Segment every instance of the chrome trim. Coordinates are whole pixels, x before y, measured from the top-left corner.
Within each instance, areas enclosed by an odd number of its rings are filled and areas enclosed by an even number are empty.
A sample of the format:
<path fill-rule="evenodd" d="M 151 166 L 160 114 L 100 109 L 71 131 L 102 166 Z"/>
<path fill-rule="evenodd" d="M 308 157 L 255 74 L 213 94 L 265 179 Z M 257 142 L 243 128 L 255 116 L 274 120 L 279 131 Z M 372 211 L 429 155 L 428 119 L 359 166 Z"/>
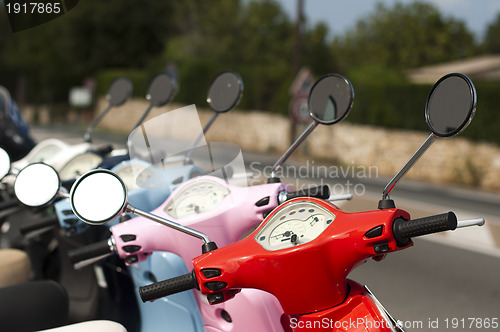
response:
<path fill-rule="evenodd" d="M 461 228 L 466 227 L 478 225 L 476 226 L 483 226 L 485 223 L 485 219 L 481 217 L 472 219 L 459 220 L 457 223 L 457 228 Z"/>
<path fill-rule="evenodd" d="M 382 199 L 390 199 L 390 193 L 394 187 L 398 182 L 414 165 L 427 150 L 432 144 L 436 140 L 437 136 L 432 132 L 425 141 L 407 162 L 400 170 L 391 180 L 386 186 L 383 191 Z"/>
<path fill-rule="evenodd" d="M 125 211 L 144 217 L 156 222 L 184 233 L 200 239 L 207 245 L 211 241 L 207 235 L 203 233 L 185 226 L 174 222 L 164 218 L 146 212 L 138 209 L 128 204 L 125 209 Z"/>
<path fill-rule="evenodd" d="M 287 193 L 289 193 L 285 190 L 278 192 L 278 204 L 280 204 L 284 203 L 287 199 Z"/>
<path fill-rule="evenodd" d="M 403 322 L 399 320 L 395 320 L 387 310 L 369 289 L 366 285 L 364 286 L 365 290 L 364 295 L 369 297 L 374 303 L 380 311 L 380 312 L 386 321 L 390 323 L 391 329 L 391 331 L 398 332 L 404 332 L 403 326 Z"/>

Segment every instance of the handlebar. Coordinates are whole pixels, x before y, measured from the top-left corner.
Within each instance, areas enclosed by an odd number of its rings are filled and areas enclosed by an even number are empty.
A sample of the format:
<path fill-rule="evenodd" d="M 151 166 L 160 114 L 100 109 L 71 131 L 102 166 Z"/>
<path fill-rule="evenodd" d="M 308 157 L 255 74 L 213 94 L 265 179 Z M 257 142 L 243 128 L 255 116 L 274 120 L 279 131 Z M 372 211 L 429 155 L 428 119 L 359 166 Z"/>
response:
<path fill-rule="evenodd" d="M 35 223 L 21 227 L 19 231 L 22 235 L 26 235 L 28 233 L 47 227 L 52 226 L 56 226 L 58 222 L 58 219 L 56 215 L 52 215 L 54 216 L 49 216 L 41 219 Z"/>
<path fill-rule="evenodd" d="M 68 251 L 68 255 L 70 262 L 74 264 L 87 260 L 111 254 L 114 252 L 114 245 L 111 237 L 110 239 L 84 246 L 74 249 Z"/>
<path fill-rule="evenodd" d="M 113 150 L 113 145 L 109 144 L 96 148 L 94 152 L 99 155 L 101 156 L 105 156 L 112 152 Z"/>
<path fill-rule="evenodd" d="M 481 217 L 478 218 L 462 220 L 457 221 L 457 228 L 461 228 L 473 226 L 483 226 L 485 223 L 485 219 Z"/>
<path fill-rule="evenodd" d="M 330 196 L 330 191 L 328 185 L 324 185 L 322 186 L 318 186 L 292 192 L 283 191 L 278 194 L 278 200 L 279 204 L 291 199 L 299 197 L 313 197 L 323 199 L 328 199 Z"/>
<path fill-rule="evenodd" d="M 352 193 L 349 193 L 345 194 L 331 195 L 327 200 L 331 202 L 334 201 L 347 200 L 351 200 L 353 198 L 353 194 Z"/>
<path fill-rule="evenodd" d="M 199 289 L 198 284 L 194 270 L 190 273 L 186 274 L 176 277 L 162 281 L 154 283 L 150 285 L 144 286 L 139 287 L 139 293 L 141 298 L 143 302 L 151 301 L 170 295 L 184 291 L 189 290 L 193 288 Z"/>
<path fill-rule="evenodd" d="M 399 246 L 407 245 L 413 237 L 425 235 L 449 230 L 453 230 L 457 228 L 457 217 L 451 210 L 450 212 L 433 216 L 410 220 L 405 220 L 401 218 L 395 219 L 393 223 L 393 234 L 396 241 Z"/>

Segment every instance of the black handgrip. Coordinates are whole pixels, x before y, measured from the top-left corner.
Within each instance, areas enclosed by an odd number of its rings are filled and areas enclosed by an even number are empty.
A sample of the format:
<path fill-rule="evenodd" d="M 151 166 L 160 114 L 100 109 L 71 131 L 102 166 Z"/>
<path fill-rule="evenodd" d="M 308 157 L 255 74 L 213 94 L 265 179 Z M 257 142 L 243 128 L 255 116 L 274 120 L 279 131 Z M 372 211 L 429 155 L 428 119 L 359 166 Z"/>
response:
<path fill-rule="evenodd" d="M 107 145 L 106 145 L 99 147 L 95 150 L 95 153 L 100 154 L 98 155 L 103 156 L 107 155 L 113 151 L 113 145 L 109 144 Z"/>
<path fill-rule="evenodd" d="M 408 244 L 409 240 L 414 237 L 450 230 L 456 229 L 457 225 L 457 219 L 455 214 L 450 211 L 450 212 L 438 215 L 411 220 L 405 220 L 401 218 L 397 218 L 393 223 L 393 234 L 398 245 L 402 246 Z"/>
<path fill-rule="evenodd" d="M 77 263 L 89 259 L 112 253 L 113 251 L 109 244 L 109 240 L 106 240 L 84 246 L 74 249 L 68 251 L 68 256 L 71 263 Z"/>
<path fill-rule="evenodd" d="M 326 199 L 330 197 L 330 191 L 328 185 L 322 185 L 324 186 L 313 187 L 306 189 L 296 191 L 292 192 L 286 194 L 286 199 L 288 200 L 293 198 L 302 197 L 314 197 L 324 199 Z"/>
<path fill-rule="evenodd" d="M 58 219 L 56 215 L 52 215 L 41 219 L 37 222 L 29 225 L 23 226 L 19 229 L 20 233 L 24 235 L 30 232 L 41 229 L 45 227 L 54 226 L 56 226 L 58 222 Z"/>
<path fill-rule="evenodd" d="M 196 277 L 194 270 L 192 272 L 187 274 L 176 277 L 162 281 L 154 283 L 150 285 L 139 287 L 139 293 L 141 298 L 143 302 L 151 301 L 170 295 L 184 291 L 194 288 L 198 289 L 198 285 Z"/>

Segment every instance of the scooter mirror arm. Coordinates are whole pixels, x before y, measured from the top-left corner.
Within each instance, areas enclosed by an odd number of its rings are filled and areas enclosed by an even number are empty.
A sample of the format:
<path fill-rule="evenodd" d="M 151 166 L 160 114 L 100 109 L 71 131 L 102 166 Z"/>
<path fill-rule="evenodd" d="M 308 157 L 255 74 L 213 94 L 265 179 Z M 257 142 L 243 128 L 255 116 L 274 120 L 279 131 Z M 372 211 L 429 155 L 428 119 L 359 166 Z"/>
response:
<path fill-rule="evenodd" d="M 142 211 L 134 207 L 129 204 L 125 208 L 125 212 L 129 212 L 149 219 L 171 228 L 192 236 L 196 237 L 204 241 L 205 245 L 208 245 L 211 241 L 208 236 L 203 233 L 182 225 L 171 221 L 167 219 Z"/>
<path fill-rule="evenodd" d="M 70 195 L 68 191 L 65 187 L 61 187 L 58 192 L 57 196 L 58 196 L 65 199 L 69 199 L 70 197 Z"/>
<path fill-rule="evenodd" d="M 419 148 L 408 161 L 401 169 L 391 180 L 386 186 L 383 191 L 382 198 L 384 200 L 390 200 L 390 193 L 400 179 L 407 173 L 426 151 L 430 147 L 437 137 L 433 132 L 429 136 Z"/>
<path fill-rule="evenodd" d="M 288 149 L 278 161 L 273 166 L 270 178 L 277 178 L 276 173 L 284 162 L 290 157 L 290 156 L 297 148 L 307 137 L 318 125 L 320 123 L 316 121 L 313 121 L 308 127 L 297 139 Z"/>
<path fill-rule="evenodd" d="M 113 105 L 109 104 L 104 111 L 101 112 L 92 122 L 87 129 L 84 135 L 84 138 L 85 142 L 91 143 L 92 141 L 91 135 L 93 131 L 93 130 L 102 119 L 109 111 L 112 107 L 112 106 Z"/>
<path fill-rule="evenodd" d="M 204 136 L 208 130 L 214 122 L 219 114 L 220 113 L 214 112 L 208 121 L 203 128 L 202 132 L 198 135 L 188 152 L 185 157 L 185 164 L 189 164 L 191 161 L 191 156 L 194 151 L 194 149 L 198 144 Z"/>
<path fill-rule="evenodd" d="M 150 112 L 153 107 L 153 105 L 151 102 L 148 107 L 143 114 L 136 124 L 133 128 L 134 129 L 138 128 L 143 122 Z"/>
<path fill-rule="evenodd" d="M 198 137 L 194 145 L 198 144 L 199 142 L 199 141 L 212 125 L 220 113 L 214 112 L 208 121 L 203 128 L 203 130 Z"/>

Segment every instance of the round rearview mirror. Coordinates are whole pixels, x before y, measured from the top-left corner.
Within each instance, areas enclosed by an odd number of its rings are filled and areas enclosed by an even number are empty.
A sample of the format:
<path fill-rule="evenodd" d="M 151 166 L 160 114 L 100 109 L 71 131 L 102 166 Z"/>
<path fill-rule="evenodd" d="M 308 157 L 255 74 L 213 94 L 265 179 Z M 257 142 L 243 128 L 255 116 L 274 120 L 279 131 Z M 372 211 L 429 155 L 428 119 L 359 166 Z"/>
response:
<path fill-rule="evenodd" d="M 70 201 L 72 209 L 77 217 L 86 223 L 96 225 L 103 224 L 113 219 L 122 214 L 127 204 L 127 194 L 124 182 L 114 173 L 108 170 L 100 169 L 87 172 L 76 181 L 72 187 L 70 195 Z"/>
<path fill-rule="evenodd" d="M 219 73 L 212 82 L 209 89 L 207 97 L 207 101 L 212 110 L 218 113 L 224 113 L 234 108 L 239 102 L 241 98 L 243 90 L 243 81 L 239 74 L 229 71 Z"/>
<path fill-rule="evenodd" d="M 132 92 L 133 87 L 131 81 L 127 78 L 121 77 L 114 80 L 110 86 L 107 93 L 106 98 L 111 106 L 119 106 L 125 103 L 130 96 Z"/>
<path fill-rule="evenodd" d="M 17 176 L 14 185 L 14 191 L 16 196 L 21 203 L 27 206 L 34 207 L 41 207 L 53 201 L 57 196 L 61 185 L 59 177 L 55 169 L 48 165 L 43 163 L 34 163 L 27 166 L 20 171 Z"/>
<path fill-rule="evenodd" d="M 428 126 L 435 135 L 442 137 L 454 136 L 466 128 L 472 119 L 475 112 L 475 107 L 477 100 L 475 88 L 471 80 L 463 74 L 453 73 L 445 76 L 438 80 L 431 90 L 426 103 L 425 115 Z"/>
<path fill-rule="evenodd" d="M 4 149 L 0 148 L 0 179 L 2 179 L 4 177 L 9 173 L 11 164 L 9 155 L 8 154 Z"/>
<path fill-rule="evenodd" d="M 151 105 L 158 107 L 162 106 L 168 103 L 172 100 L 176 90 L 176 85 L 175 81 L 169 74 L 165 73 L 161 73 L 154 77 L 149 86 L 147 94 L 146 99 L 150 101 Z"/>
<path fill-rule="evenodd" d="M 320 78 L 312 87 L 309 96 L 308 104 L 311 117 L 316 121 L 321 123 L 330 125 L 338 122 L 345 118 L 349 112 L 352 106 L 354 97 L 354 91 L 352 86 L 348 79 L 338 74 L 329 74 Z"/>

